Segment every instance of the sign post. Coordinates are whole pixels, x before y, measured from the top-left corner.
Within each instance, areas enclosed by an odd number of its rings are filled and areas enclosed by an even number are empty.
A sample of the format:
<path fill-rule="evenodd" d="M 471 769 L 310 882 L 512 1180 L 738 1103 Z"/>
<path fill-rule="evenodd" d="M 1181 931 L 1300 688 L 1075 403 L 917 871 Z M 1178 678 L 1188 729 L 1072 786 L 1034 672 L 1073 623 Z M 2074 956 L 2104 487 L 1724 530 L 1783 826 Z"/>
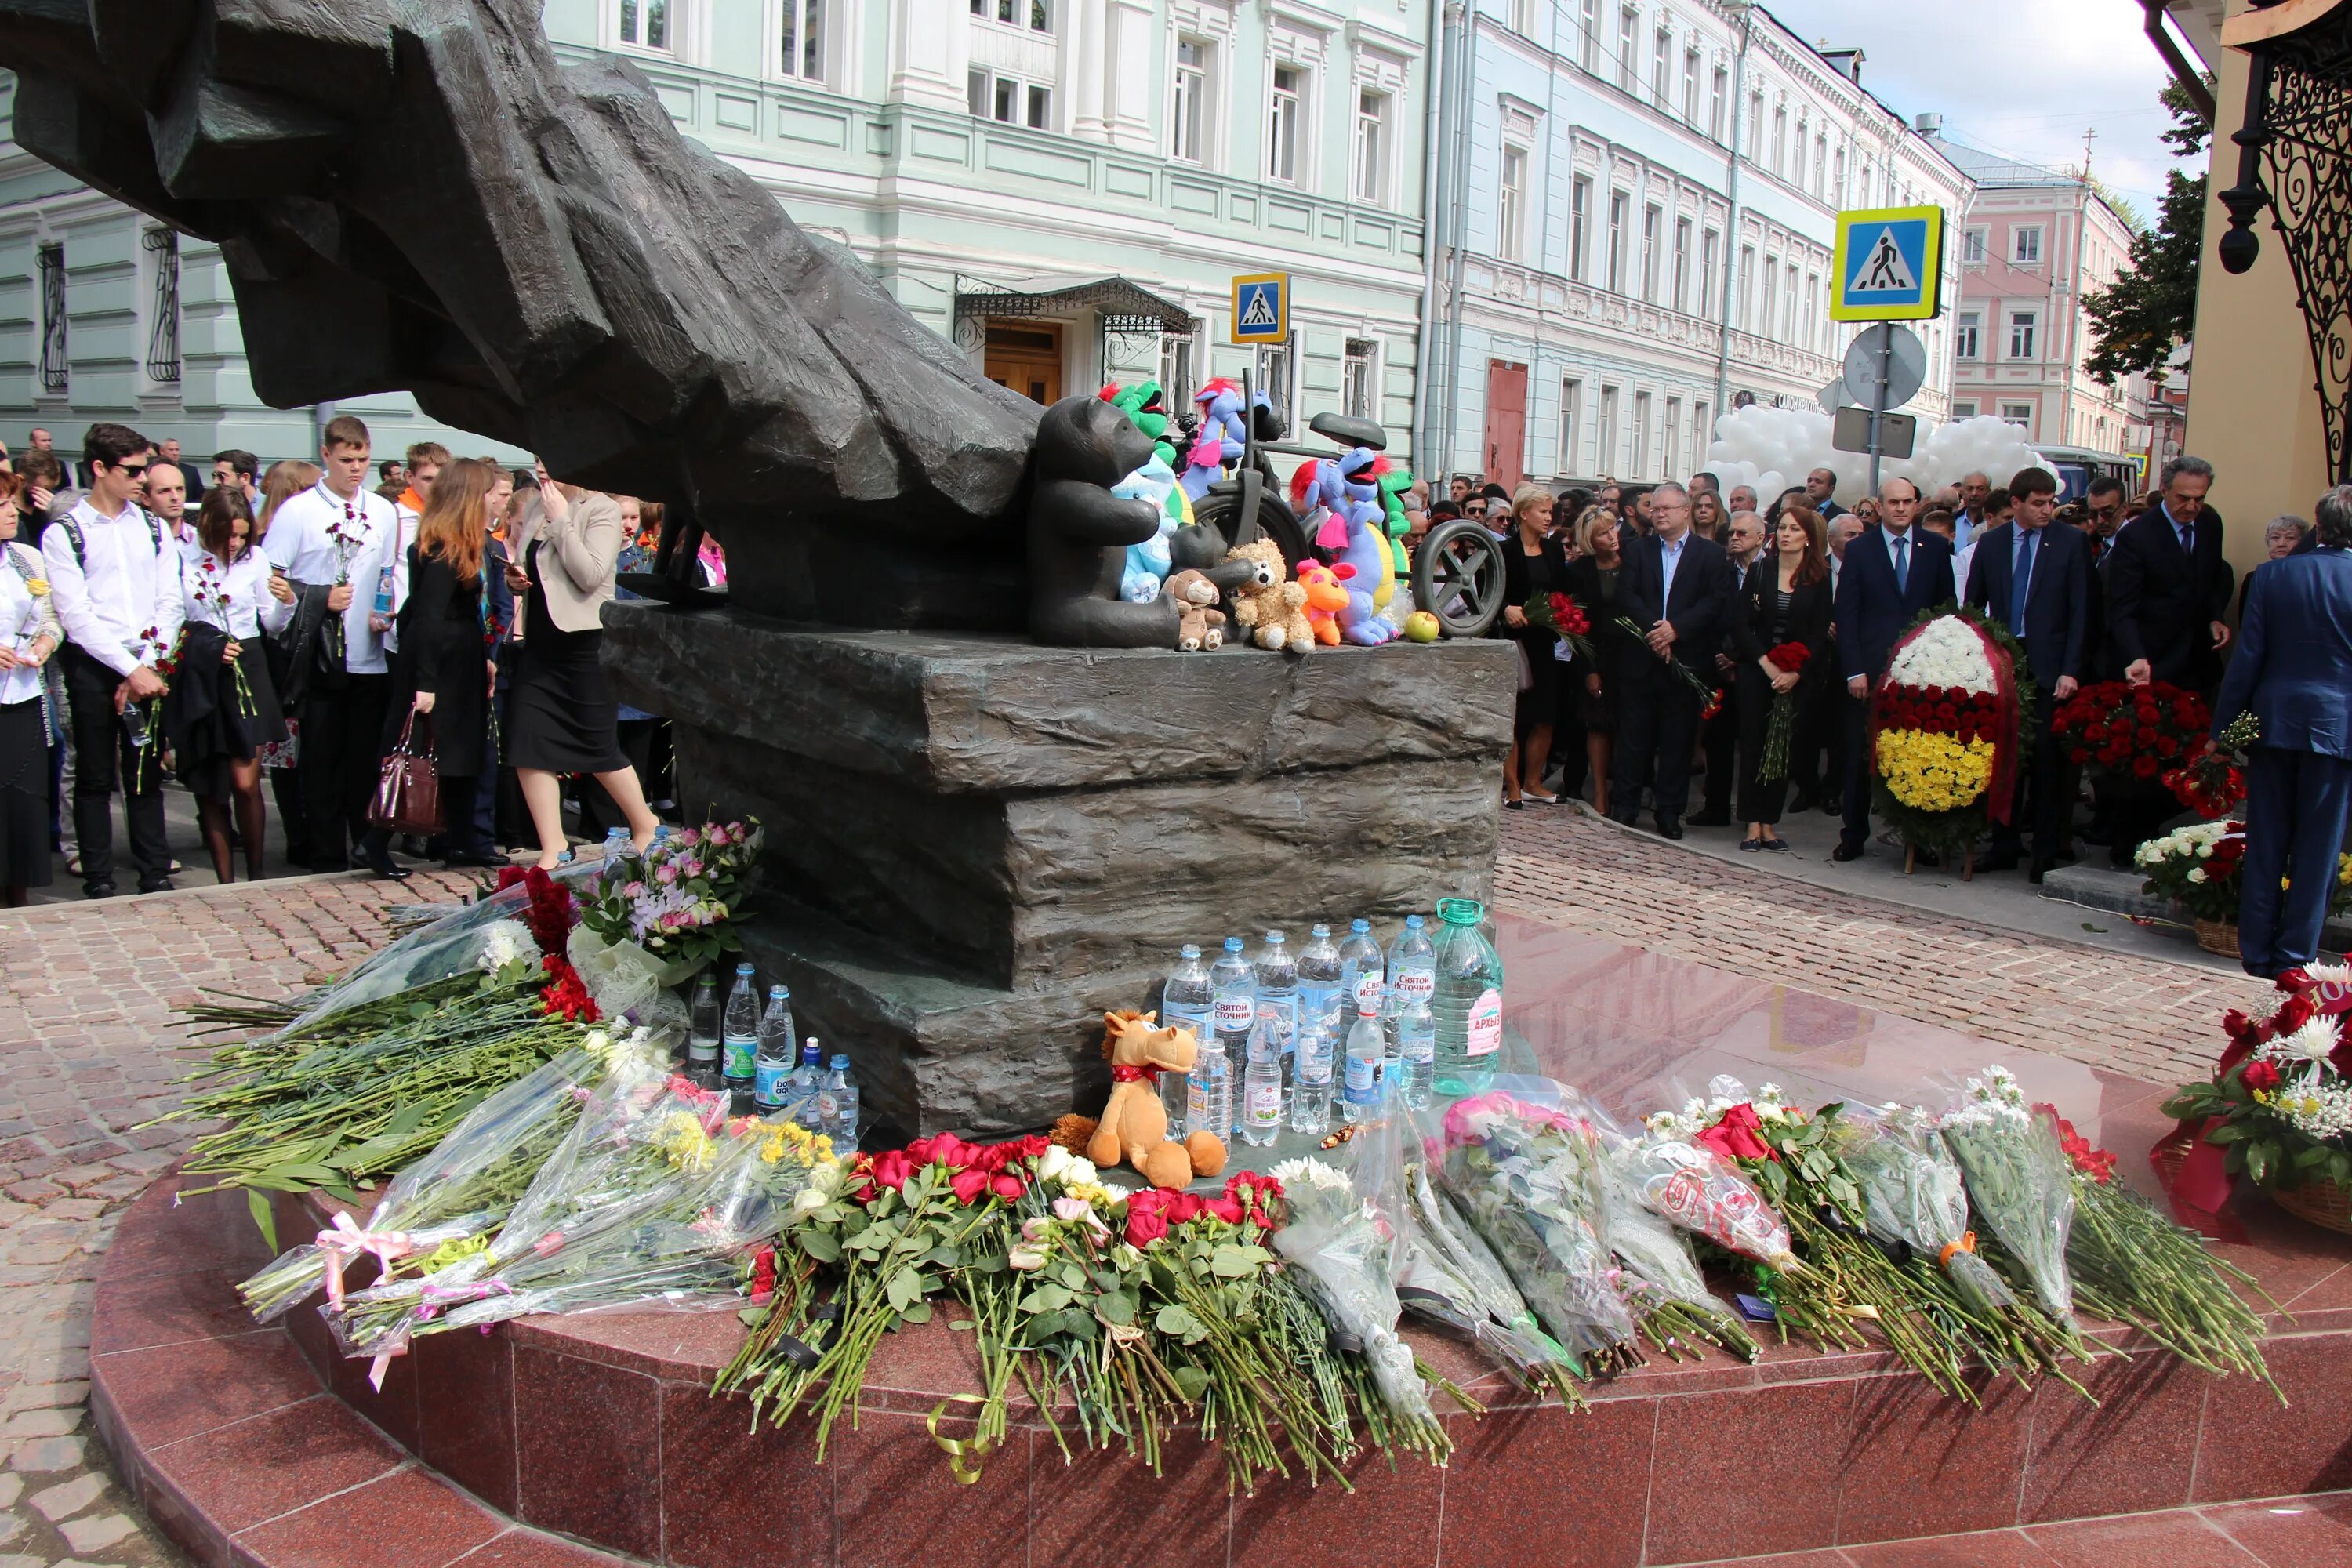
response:
<path fill-rule="evenodd" d="M 1904 360 L 1915 357 L 1923 372 L 1924 353 L 1916 335 L 1894 324 L 1899 321 L 1935 319 L 1940 312 L 1945 216 L 1940 206 L 1916 206 L 1843 211 L 1838 217 L 1830 313 L 1833 320 L 1871 323 L 1853 342 L 1846 360 L 1846 389 L 1869 410 L 1870 488 L 1874 494 L 1879 487 L 1885 416 L 1917 392 L 1921 379 Z"/>

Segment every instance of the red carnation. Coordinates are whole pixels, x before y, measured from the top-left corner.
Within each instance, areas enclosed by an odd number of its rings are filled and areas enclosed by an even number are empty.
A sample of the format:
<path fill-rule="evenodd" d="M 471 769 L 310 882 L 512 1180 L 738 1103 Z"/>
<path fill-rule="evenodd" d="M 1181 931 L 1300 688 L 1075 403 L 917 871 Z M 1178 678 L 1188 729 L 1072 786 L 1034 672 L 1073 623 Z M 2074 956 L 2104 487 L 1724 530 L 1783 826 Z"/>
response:
<path fill-rule="evenodd" d="M 2151 756 L 2143 755 L 2133 759 L 2132 769 L 2135 776 L 2143 780 L 2154 777 L 2158 771 L 2157 759 Z"/>
<path fill-rule="evenodd" d="M 761 1247 L 754 1257 L 754 1264 L 751 1285 L 750 1298 L 753 1306 L 766 1306 L 774 1295 L 777 1273 L 774 1251 L 772 1245 Z"/>
<path fill-rule="evenodd" d="M 1204 1212 L 1229 1225 L 1240 1225 L 1247 1210 L 1239 1199 L 1230 1194 L 1202 1200 L 1202 1207 Z"/>

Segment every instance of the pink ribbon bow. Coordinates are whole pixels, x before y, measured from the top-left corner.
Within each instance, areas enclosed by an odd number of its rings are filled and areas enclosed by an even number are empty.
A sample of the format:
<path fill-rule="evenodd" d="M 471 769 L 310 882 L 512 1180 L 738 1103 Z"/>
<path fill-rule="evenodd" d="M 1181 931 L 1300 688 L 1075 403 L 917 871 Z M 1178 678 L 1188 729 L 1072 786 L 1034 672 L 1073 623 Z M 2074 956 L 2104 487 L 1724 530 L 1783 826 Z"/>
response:
<path fill-rule="evenodd" d="M 383 1273 L 388 1276 L 395 1260 L 416 1250 L 408 1233 L 394 1231 L 376 1232 L 364 1229 L 354 1222 L 348 1212 L 336 1213 L 332 1228 L 317 1233 L 316 1244 L 325 1257 L 326 1288 L 332 1307 L 341 1308 L 345 1296 L 343 1271 L 347 1262 L 363 1254 L 376 1257 Z"/>

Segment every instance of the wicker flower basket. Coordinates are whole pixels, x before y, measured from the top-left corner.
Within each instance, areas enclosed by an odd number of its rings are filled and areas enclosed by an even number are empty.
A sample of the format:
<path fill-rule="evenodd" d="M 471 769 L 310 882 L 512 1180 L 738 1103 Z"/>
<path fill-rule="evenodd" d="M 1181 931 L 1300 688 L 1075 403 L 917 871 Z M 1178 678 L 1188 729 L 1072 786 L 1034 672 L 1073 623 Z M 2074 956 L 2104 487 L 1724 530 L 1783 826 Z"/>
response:
<path fill-rule="evenodd" d="M 2194 927 L 2197 942 L 2204 951 L 2229 958 L 2242 957 L 2237 925 L 2233 922 L 2215 921 L 2200 917 L 2195 920 Z"/>
<path fill-rule="evenodd" d="M 2352 1234 L 2352 1190 L 2332 1180 L 2323 1178 L 2307 1180 L 2294 1189 L 2271 1189 L 2270 1195 L 2279 1207 L 2310 1224 L 2341 1233 Z"/>

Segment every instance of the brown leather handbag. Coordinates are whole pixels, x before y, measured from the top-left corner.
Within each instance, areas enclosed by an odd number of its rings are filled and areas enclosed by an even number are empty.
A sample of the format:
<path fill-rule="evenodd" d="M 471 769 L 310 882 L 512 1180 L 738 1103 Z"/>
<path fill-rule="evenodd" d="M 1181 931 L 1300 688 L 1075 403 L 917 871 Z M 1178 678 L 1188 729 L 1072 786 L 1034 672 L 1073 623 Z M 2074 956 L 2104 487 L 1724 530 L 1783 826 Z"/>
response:
<path fill-rule="evenodd" d="M 382 762 L 379 781 L 368 811 L 369 823 L 391 832 L 427 836 L 442 832 L 444 825 L 436 768 L 431 753 L 431 722 L 428 715 L 424 746 L 419 750 L 413 737 L 418 714 L 412 709 L 394 748 Z"/>

